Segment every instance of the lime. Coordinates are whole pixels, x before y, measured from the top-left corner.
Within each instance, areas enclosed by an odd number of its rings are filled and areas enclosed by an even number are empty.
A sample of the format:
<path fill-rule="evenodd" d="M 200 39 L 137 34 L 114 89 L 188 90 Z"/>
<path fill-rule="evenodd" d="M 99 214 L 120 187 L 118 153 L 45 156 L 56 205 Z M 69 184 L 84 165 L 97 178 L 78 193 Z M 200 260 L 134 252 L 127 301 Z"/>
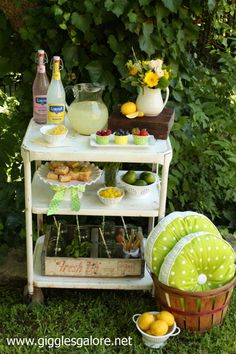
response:
<path fill-rule="evenodd" d="M 126 172 L 122 178 L 124 182 L 128 183 L 129 184 L 134 184 L 136 180 L 136 175 L 135 171 L 129 170 L 131 171 Z"/>
<path fill-rule="evenodd" d="M 133 184 L 133 185 L 140 186 L 146 186 L 147 184 L 147 182 L 146 181 L 141 179 L 137 179 Z"/>
<path fill-rule="evenodd" d="M 140 176 L 140 179 L 144 180 L 147 184 L 151 184 L 155 182 L 156 178 L 154 174 L 150 172 L 142 172 Z"/>

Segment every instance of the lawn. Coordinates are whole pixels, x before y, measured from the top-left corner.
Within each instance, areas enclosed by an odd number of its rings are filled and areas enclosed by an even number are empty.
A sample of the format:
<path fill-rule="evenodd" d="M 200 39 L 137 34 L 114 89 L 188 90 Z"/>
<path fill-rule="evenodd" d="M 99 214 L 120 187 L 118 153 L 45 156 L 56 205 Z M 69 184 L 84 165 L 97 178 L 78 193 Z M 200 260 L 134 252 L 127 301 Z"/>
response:
<path fill-rule="evenodd" d="M 22 303 L 22 283 L 0 285 L 0 353 L 41 353 L 45 354 L 54 352 L 62 354 L 67 353 L 105 353 L 109 354 L 116 353 L 144 354 L 149 353 L 172 354 L 236 354 L 236 295 L 235 290 L 223 325 L 214 328 L 208 333 L 200 334 L 182 331 L 179 336 L 169 339 L 166 346 L 161 350 L 153 351 L 143 345 L 141 337 L 132 320 L 132 315 L 150 310 L 155 310 L 155 300 L 150 293 L 139 292 L 90 290 L 44 289 L 45 301 L 44 305 L 39 305 L 31 307 Z M 91 336 L 95 338 L 109 338 L 112 342 L 118 337 L 123 339 L 123 344 L 128 344 L 128 336 L 132 345 L 115 346 L 97 345 L 96 341 L 92 346 L 86 341 L 82 347 L 81 340 Z M 6 345 L 9 337 L 26 338 L 32 338 L 39 341 L 37 345 Z M 59 346 L 61 338 L 73 338 L 77 340 L 78 346 Z M 52 338 L 56 338 L 54 348 L 52 348 Z"/>

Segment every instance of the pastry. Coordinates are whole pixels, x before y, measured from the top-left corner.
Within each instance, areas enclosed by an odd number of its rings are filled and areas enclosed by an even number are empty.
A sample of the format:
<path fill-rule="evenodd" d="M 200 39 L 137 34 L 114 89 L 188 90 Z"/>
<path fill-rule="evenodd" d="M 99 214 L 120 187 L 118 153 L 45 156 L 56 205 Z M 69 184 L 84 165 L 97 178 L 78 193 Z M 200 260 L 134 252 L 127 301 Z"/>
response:
<path fill-rule="evenodd" d="M 53 180 L 58 180 L 58 175 L 53 172 L 54 171 L 49 171 L 47 175 L 47 178 Z"/>
<path fill-rule="evenodd" d="M 71 181 L 71 177 L 68 173 L 67 175 L 59 175 L 59 181 L 64 183 L 65 182 L 70 182 Z"/>
<path fill-rule="evenodd" d="M 54 169 L 54 173 L 58 175 L 67 175 L 69 171 L 69 167 L 67 166 L 60 166 Z"/>

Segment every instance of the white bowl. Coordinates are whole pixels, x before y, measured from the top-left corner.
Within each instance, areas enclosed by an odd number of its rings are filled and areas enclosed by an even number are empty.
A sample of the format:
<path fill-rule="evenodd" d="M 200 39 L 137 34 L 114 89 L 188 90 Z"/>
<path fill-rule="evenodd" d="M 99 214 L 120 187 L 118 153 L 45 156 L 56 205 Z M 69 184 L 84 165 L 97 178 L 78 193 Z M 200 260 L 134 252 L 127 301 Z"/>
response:
<path fill-rule="evenodd" d="M 122 192 L 122 195 L 120 197 L 112 198 L 106 198 L 101 196 L 100 193 L 103 190 L 105 190 L 112 187 L 103 187 L 105 188 L 101 188 L 97 191 L 97 195 L 100 201 L 104 204 L 108 206 L 112 206 L 117 204 L 123 199 L 124 195 L 124 190 L 117 187 L 113 187 Z"/>
<path fill-rule="evenodd" d="M 40 128 L 40 132 L 47 143 L 51 144 L 52 145 L 60 145 L 65 139 L 68 132 L 68 130 L 65 126 L 65 132 L 62 134 L 50 134 L 49 132 L 55 128 L 59 126 L 57 125 L 45 125 Z"/>
<path fill-rule="evenodd" d="M 139 198 L 146 197 L 152 191 L 153 187 L 154 186 L 159 183 L 160 183 L 160 179 L 153 173 L 155 175 L 156 179 L 154 183 L 143 186 L 139 186 L 126 183 L 122 178 L 126 172 L 121 176 L 120 177 L 120 185 L 127 191 L 128 195 L 135 198 Z M 137 175 L 139 175 L 143 172 L 137 172 Z"/>
<path fill-rule="evenodd" d="M 180 332 L 180 328 L 176 326 L 176 322 L 174 322 L 173 326 L 171 326 L 166 334 L 162 336 L 155 336 L 148 334 L 142 330 L 141 329 L 138 324 L 138 318 L 139 318 L 141 314 L 135 314 L 132 319 L 133 319 L 134 324 L 135 323 L 138 330 L 142 335 L 143 342 L 147 347 L 155 349 L 162 348 L 166 343 L 169 337 L 178 335 Z M 160 312 L 154 311 L 149 311 L 152 315 L 156 315 Z"/>

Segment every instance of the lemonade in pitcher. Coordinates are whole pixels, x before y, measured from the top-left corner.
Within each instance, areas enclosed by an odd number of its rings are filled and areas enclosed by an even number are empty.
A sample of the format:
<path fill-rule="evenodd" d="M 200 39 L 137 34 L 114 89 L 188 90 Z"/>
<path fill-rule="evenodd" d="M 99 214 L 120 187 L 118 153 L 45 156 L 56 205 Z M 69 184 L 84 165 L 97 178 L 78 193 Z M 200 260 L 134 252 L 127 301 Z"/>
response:
<path fill-rule="evenodd" d="M 79 84 L 71 87 L 74 94 L 75 99 L 68 108 L 68 118 L 73 129 L 79 133 L 83 135 L 89 135 L 94 133 L 98 130 L 105 129 L 107 125 L 108 117 L 108 110 L 106 106 L 103 102 L 101 97 L 102 91 L 102 87 L 98 85 L 92 84 Z"/>

